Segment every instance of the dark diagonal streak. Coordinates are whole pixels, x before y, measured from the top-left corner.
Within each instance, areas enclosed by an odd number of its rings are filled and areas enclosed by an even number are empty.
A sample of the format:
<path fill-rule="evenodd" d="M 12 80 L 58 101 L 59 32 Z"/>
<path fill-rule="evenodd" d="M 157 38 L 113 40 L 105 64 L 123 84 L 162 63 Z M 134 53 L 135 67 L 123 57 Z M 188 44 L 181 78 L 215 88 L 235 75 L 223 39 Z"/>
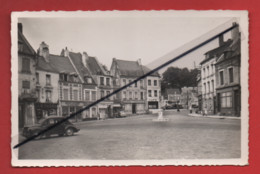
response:
<path fill-rule="evenodd" d="M 65 118 L 53 125 L 49 127 L 44 130 L 40 131 L 39 133 L 28 138 L 14 146 L 13 148 L 17 148 L 36 138 L 37 137 L 42 135 L 48 131 L 72 118 L 78 114 L 82 113 L 85 109 L 86 110 L 110 97 L 124 89 L 128 87 L 142 79 L 152 74 L 166 66 L 176 61 L 197 49 L 212 41 L 213 40 L 226 33 L 239 26 L 237 25 L 233 25 L 233 26 L 214 36 L 198 45 L 190 49 L 176 57 L 170 60 L 155 68 L 149 72 L 143 75 L 131 82 L 120 88 L 119 88 L 111 93 L 100 99 L 81 109 L 76 112 Z"/>

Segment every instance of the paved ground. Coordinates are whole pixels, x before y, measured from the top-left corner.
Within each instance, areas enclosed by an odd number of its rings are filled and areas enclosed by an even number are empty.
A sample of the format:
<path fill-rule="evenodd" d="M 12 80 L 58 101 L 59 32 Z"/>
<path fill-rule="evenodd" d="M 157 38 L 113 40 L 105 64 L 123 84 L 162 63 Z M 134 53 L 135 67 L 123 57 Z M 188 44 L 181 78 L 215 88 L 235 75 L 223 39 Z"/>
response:
<path fill-rule="evenodd" d="M 197 158 L 201 159 L 214 158 L 240 158 L 240 120 L 224 119 L 216 119 L 200 117 L 190 117 L 186 111 L 179 113 L 175 111 L 166 111 L 164 113 L 169 120 L 166 122 L 152 122 L 158 116 L 152 115 L 132 116 L 132 117 L 113 119 L 101 121 L 91 121 L 78 124 L 81 129 L 80 132 L 71 137 L 54 137 L 37 140 L 34 140 L 24 145 L 19 148 L 19 158 L 24 159 L 192 159 Z M 20 140 L 24 139 L 20 135 Z"/>

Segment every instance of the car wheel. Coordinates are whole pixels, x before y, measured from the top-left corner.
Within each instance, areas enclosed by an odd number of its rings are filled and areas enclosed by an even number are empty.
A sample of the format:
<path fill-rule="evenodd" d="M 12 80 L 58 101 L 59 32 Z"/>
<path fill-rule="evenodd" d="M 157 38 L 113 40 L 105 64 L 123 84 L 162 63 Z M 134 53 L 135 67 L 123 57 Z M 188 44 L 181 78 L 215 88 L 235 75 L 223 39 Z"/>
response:
<path fill-rule="evenodd" d="M 67 130 L 66 128 L 66 135 L 68 136 L 72 136 L 74 134 L 74 130 L 72 128 L 68 128 Z"/>

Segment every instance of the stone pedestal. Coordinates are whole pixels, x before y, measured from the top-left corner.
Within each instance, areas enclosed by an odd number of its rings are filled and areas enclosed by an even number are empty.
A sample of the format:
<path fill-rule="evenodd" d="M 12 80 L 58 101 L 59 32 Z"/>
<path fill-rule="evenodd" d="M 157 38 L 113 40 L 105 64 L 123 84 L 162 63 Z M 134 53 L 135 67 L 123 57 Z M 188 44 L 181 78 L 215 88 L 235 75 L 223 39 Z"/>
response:
<path fill-rule="evenodd" d="M 168 121 L 168 119 L 163 116 L 163 111 L 161 108 L 158 112 L 158 118 L 153 120 L 153 121 L 157 121 L 161 122 L 164 121 Z"/>

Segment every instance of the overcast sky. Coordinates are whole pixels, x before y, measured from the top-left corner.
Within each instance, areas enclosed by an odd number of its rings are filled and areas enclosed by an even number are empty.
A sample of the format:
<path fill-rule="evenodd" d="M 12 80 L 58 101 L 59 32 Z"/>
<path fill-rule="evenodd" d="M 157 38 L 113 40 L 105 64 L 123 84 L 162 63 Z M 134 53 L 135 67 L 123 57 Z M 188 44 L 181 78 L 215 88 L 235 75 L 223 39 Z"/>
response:
<path fill-rule="evenodd" d="M 103 17 L 67 18 L 19 18 L 19 22 L 23 23 L 23 32 L 25 36 L 35 50 L 39 49 L 39 44 L 43 41 L 49 45 L 50 53 L 59 55 L 62 49 L 66 47 L 75 52 L 86 52 L 91 56 L 97 57 L 99 61 L 110 68 L 111 63 L 113 58 L 128 60 L 136 60 L 141 58 L 142 64 L 146 65 L 154 61 L 170 52 L 194 39 L 199 37 L 231 19 L 227 17 L 172 17 L 162 16 L 158 17 L 154 16 L 138 17 L 125 16 L 112 18 L 104 15 Z M 218 46 L 218 41 L 216 40 L 172 65 L 175 66 L 193 68 L 194 64 L 198 65 L 204 57 L 205 52 Z"/>

